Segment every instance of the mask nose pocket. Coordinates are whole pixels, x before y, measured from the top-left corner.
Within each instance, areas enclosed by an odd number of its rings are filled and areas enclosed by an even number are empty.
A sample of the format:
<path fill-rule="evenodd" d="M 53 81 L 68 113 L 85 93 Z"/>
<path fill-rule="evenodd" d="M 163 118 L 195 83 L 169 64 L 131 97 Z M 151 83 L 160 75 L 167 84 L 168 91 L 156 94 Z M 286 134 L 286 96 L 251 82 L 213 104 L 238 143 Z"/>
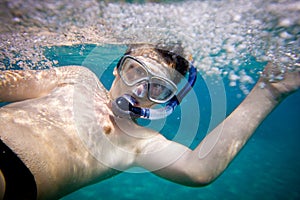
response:
<path fill-rule="evenodd" d="M 147 82 L 143 82 L 141 83 L 134 88 L 133 92 L 135 96 L 139 98 L 143 98 L 147 96 L 148 87 L 148 83 Z"/>

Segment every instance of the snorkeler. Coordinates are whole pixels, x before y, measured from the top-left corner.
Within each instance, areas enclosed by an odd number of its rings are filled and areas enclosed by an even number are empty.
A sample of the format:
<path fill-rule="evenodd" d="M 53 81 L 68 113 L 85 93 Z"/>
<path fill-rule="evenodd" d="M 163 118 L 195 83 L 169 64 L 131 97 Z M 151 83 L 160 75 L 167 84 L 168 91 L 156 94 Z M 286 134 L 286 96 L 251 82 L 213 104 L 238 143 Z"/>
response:
<path fill-rule="evenodd" d="M 0 198 L 9 199 L 20 199 L 20 197 L 30 199 L 57 199 L 85 186 L 107 179 L 128 169 L 135 166 L 142 167 L 161 177 L 180 184 L 197 187 L 209 184 L 221 174 L 265 118 L 283 99 L 300 87 L 300 74 L 299 69 L 286 72 L 284 79 L 276 82 L 268 82 L 268 74 L 275 74 L 276 67 L 269 62 L 260 79 L 251 92 L 242 103 L 193 150 L 175 142 L 168 140 L 163 136 L 155 131 L 139 126 L 135 119 L 140 117 L 153 119 L 164 117 L 170 114 L 193 85 L 196 78 L 195 69 L 190 63 L 181 56 L 180 48 L 170 51 L 163 50 L 151 45 L 133 45 L 126 52 L 119 62 L 114 71 L 115 79 L 110 90 L 106 90 L 93 72 L 86 68 L 78 66 L 62 67 L 39 71 L 32 70 L 8 71 L 0 71 L 0 102 L 14 102 L 0 108 Z M 182 90 L 178 91 L 177 84 L 186 73 L 188 77 L 188 82 Z M 165 103 L 165 107 L 157 109 L 149 108 L 154 105 Z M 218 133 L 218 139 L 212 149 L 210 144 Z"/>

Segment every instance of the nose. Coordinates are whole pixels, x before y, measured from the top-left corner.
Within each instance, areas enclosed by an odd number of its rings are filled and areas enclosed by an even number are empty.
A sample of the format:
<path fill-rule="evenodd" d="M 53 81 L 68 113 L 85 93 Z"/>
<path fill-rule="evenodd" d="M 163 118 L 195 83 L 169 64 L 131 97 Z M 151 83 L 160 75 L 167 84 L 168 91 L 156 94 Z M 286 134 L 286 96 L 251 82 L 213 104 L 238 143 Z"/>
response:
<path fill-rule="evenodd" d="M 136 95 L 136 97 L 140 98 L 144 98 L 146 95 L 148 90 L 147 89 L 148 85 L 147 82 L 143 82 L 138 85 L 136 86 L 135 87 L 133 91 L 134 95 Z"/>

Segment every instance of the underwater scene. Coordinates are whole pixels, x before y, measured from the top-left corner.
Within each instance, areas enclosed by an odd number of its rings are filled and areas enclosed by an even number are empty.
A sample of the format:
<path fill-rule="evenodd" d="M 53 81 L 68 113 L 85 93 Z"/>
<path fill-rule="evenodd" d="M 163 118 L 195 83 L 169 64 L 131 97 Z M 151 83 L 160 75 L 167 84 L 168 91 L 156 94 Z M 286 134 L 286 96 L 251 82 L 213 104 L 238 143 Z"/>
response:
<path fill-rule="evenodd" d="M 94 185 L 82 189 L 63 198 L 64 199 L 182 199 L 186 198 L 199 199 L 299 199 L 300 178 L 300 163 L 298 139 L 300 139 L 299 132 L 300 125 L 299 120 L 300 106 L 299 108 L 300 90 L 289 97 L 265 120 L 240 153 L 220 177 L 213 183 L 203 188 L 193 188 L 176 184 L 158 177 L 144 170 L 137 170 L 126 172 Z M 225 89 L 225 96 L 220 95 L 214 96 L 209 89 L 210 83 L 198 71 L 198 77 L 193 89 L 196 94 L 198 107 L 187 106 L 193 97 L 192 95 L 187 95 L 182 104 L 165 120 L 152 124 L 146 121 L 141 121 L 140 123 L 158 131 L 170 140 L 175 140 L 181 120 L 191 120 L 190 116 L 182 116 L 182 109 L 187 109 L 186 113 L 192 113 L 199 109 L 200 118 L 197 124 L 197 133 L 191 136 L 187 133 L 194 128 L 189 126 L 177 141 L 193 149 L 198 145 L 206 134 L 239 105 L 245 96 L 239 88 L 230 86 L 230 80 L 224 78 L 220 80 L 224 85 L 221 89 Z M 56 60 L 63 65 L 83 65 L 94 71 L 108 90 L 114 78 L 112 73 L 119 59 L 126 49 L 126 45 L 105 45 L 101 46 L 91 45 L 84 45 L 84 51 L 82 52 L 83 45 L 76 45 L 72 46 L 58 46 L 49 48 L 44 53 L 49 60 Z M 247 65 L 248 68 L 263 68 L 264 64 L 253 61 L 251 65 Z M 220 108 L 213 114 L 213 107 L 219 107 L 215 104 L 225 105 L 226 109 Z M 213 90 L 220 90 L 220 84 L 212 82 Z M 253 82 L 257 80 L 258 76 L 253 76 Z M 216 103 L 213 98 L 219 98 Z"/>
<path fill-rule="evenodd" d="M 70 1 L 0 0 L 0 70 L 15 69 L 46 69 L 63 66 L 78 65 L 87 67 L 94 72 L 108 90 L 114 78 L 112 74 L 115 66 L 130 44 L 137 43 L 181 43 L 185 50 L 183 57 L 192 59 L 198 73 L 196 84 L 181 104 L 167 119 L 155 121 L 139 120 L 140 124 L 158 131 L 167 138 L 185 145 L 193 149 L 199 144 L 204 137 L 236 108 L 250 92 L 268 62 L 274 62 L 280 69 L 283 74 L 271 77 L 272 81 L 281 80 L 287 70 L 297 70 L 300 66 L 300 2 L 293 0 L 257 0 L 249 1 L 245 0 L 161 1 L 108 1 L 90 0 L 84 1 L 76 0 Z M 195 188 L 180 185 L 163 179 L 143 169 L 129 170 L 104 181 L 83 188 L 62 198 L 64 200 L 91 199 L 135 200 L 144 199 L 201 199 L 205 200 L 230 199 L 300 199 L 300 134 L 300 91 L 297 91 L 282 102 L 266 119 L 259 127 L 242 150 L 220 177 L 208 186 Z M 182 124 L 194 119 L 194 124 L 183 131 L 193 134 L 178 134 Z M 0 107 L 6 104 L 0 102 Z"/>

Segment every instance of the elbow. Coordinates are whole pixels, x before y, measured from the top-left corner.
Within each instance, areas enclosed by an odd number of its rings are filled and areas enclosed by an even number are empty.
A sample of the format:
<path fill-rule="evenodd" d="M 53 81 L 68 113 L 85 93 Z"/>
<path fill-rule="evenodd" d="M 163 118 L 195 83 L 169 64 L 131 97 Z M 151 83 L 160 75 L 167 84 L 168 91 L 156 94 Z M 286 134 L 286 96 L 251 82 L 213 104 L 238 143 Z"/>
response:
<path fill-rule="evenodd" d="M 198 187 L 204 187 L 212 183 L 215 179 L 215 178 L 205 175 L 207 174 L 197 173 L 192 173 L 191 171 L 187 171 L 185 170 L 183 171 L 178 172 L 175 174 L 170 175 L 167 177 L 163 176 L 163 174 L 159 173 L 156 172 L 156 174 L 166 178 L 171 181 L 185 186 L 197 188 Z M 185 173 L 182 173 L 183 172 Z"/>
<path fill-rule="evenodd" d="M 189 182 L 188 186 L 193 187 L 204 187 L 211 184 L 213 181 L 214 183 L 215 178 L 211 177 L 203 176 L 194 176 L 193 178 L 192 176 L 192 180 Z"/>
<path fill-rule="evenodd" d="M 214 182 L 217 178 L 219 174 L 209 170 L 202 169 L 197 168 L 196 170 L 194 169 L 188 169 L 185 173 L 187 176 L 189 180 L 187 185 L 191 187 L 203 187 L 209 185 Z"/>

